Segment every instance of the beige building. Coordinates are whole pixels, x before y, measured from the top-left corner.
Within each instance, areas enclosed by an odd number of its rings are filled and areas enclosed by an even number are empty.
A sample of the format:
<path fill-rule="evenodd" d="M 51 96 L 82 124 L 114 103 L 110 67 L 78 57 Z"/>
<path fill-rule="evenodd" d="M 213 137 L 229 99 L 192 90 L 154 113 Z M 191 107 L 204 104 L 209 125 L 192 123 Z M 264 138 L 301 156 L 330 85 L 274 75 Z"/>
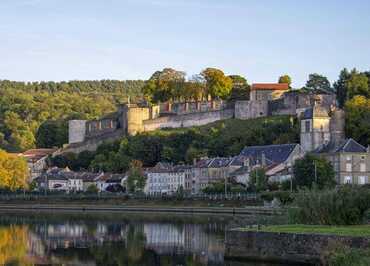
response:
<path fill-rule="evenodd" d="M 253 101 L 269 101 L 277 99 L 281 97 L 283 93 L 289 90 L 289 84 L 285 83 L 253 83 L 251 87 L 250 96 L 250 100 Z"/>
<path fill-rule="evenodd" d="M 344 113 L 343 110 L 333 108 L 330 113 L 319 104 L 315 104 L 314 107 L 306 109 L 301 118 L 301 135 L 300 133 L 301 145 L 305 152 L 312 152 L 327 159 L 332 164 L 338 184 L 356 184 L 361 185 L 369 183 L 370 171 L 370 149 L 363 146 L 352 139 L 345 139 L 344 129 L 345 125 Z"/>
<path fill-rule="evenodd" d="M 338 184 L 353 184 L 362 185 L 370 183 L 370 152 L 369 148 L 366 148 L 352 139 L 347 139 L 341 144 L 337 147 L 333 147 L 333 148 L 329 145 L 320 151 L 320 154 L 326 158 L 330 161 L 334 169 L 335 174 Z"/>
<path fill-rule="evenodd" d="M 53 153 L 57 151 L 57 149 L 31 149 L 17 155 L 26 159 L 28 166 L 30 175 L 30 179 L 31 181 L 40 176 L 44 172 L 48 169 L 48 164 L 47 160 L 50 155 L 51 157 Z"/>

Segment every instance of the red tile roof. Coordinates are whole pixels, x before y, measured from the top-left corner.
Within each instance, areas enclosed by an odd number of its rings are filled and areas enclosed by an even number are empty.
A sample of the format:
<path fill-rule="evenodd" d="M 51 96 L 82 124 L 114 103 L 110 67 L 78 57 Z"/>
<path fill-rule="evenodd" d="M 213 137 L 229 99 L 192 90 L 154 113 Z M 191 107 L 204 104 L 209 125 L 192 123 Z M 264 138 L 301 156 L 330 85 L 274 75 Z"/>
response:
<path fill-rule="evenodd" d="M 287 83 L 255 83 L 253 84 L 252 85 L 252 90 L 288 90 L 289 88 L 289 84 Z"/>
<path fill-rule="evenodd" d="M 24 157 L 28 160 L 31 160 L 36 161 L 40 159 L 57 151 L 57 149 L 31 149 L 19 154 L 19 156 L 23 156 Z"/>

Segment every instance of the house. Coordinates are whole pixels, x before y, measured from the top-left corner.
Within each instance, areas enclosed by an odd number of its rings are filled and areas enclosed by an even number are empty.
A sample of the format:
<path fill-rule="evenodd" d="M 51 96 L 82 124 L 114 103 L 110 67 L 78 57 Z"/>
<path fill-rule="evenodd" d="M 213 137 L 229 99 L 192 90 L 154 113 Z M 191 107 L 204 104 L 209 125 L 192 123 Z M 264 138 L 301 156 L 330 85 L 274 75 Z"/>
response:
<path fill-rule="evenodd" d="M 334 169 L 336 179 L 338 184 L 353 184 L 362 185 L 370 183 L 370 147 L 366 148 L 354 140 L 350 138 L 345 140 L 339 145 L 337 146 L 330 144 L 316 151 L 316 153 L 324 157 L 329 161 L 330 161 Z"/>
<path fill-rule="evenodd" d="M 145 173 L 147 177 L 147 181 L 144 190 L 145 194 L 156 195 L 161 195 L 165 194 L 169 195 L 173 194 L 177 192 L 181 189 L 189 191 L 193 190 L 192 189 L 192 183 L 190 167 L 186 166 L 173 166 L 172 164 L 163 162 L 158 162 L 153 168 L 147 169 Z"/>
<path fill-rule="evenodd" d="M 239 155 L 234 157 L 220 157 L 208 159 L 208 158 L 198 160 L 192 168 L 192 173 L 194 181 L 194 193 L 198 193 L 207 186 L 212 183 L 226 181 L 229 177 L 231 173 L 239 168 L 248 164 L 249 162 L 249 158 L 243 155 Z"/>
<path fill-rule="evenodd" d="M 30 174 L 30 177 L 31 181 L 40 176 L 48 167 L 47 158 L 55 152 L 58 150 L 56 149 L 31 149 L 17 155 L 26 159 L 28 166 Z"/>
<path fill-rule="evenodd" d="M 287 83 L 253 83 L 251 87 L 250 96 L 250 100 L 253 101 L 268 101 L 280 98 L 283 93 L 288 91 L 289 89 L 289 84 Z"/>
<path fill-rule="evenodd" d="M 332 165 L 334 169 L 336 179 L 338 184 L 356 184 L 361 185 L 370 183 L 369 179 L 370 175 L 370 149 L 363 146 L 354 140 L 345 138 L 344 130 L 345 126 L 344 111 L 333 107 L 330 113 L 318 102 L 312 107 L 306 109 L 301 118 L 301 132 L 300 136 L 301 140 L 301 144 L 304 152 L 311 152 L 319 156 L 326 158 Z"/>
<path fill-rule="evenodd" d="M 243 185 L 247 185 L 249 181 L 249 177 L 251 169 L 249 168 L 251 167 L 246 165 L 239 168 L 229 174 L 230 181 L 234 183 L 242 184 Z"/>
<path fill-rule="evenodd" d="M 70 176 L 71 172 L 68 168 L 63 169 L 61 168 L 53 167 L 55 168 L 51 168 L 45 172 L 41 175 L 34 179 L 39 189 L 47 189 L 51 191 L 61 191 L 68 192 L 69 190 L 69 185 L 68 176 Z"/>
<path fill-rule="evenodd" d="M 127 175 L 125 174 L 118 174 L 104 173 L 100 173 L 94 180 L 94 184 L 95 184 L 99 192 L 122 192 L 126 191 L 126 186 L 125 184 L 127 179 Z"/>
<path fill-rule="evenodd" d="M 249 158 L 250 166 L 250 170 L 256 167 L 262 167 L 266 169 L 266 174 L 269 178 L 270 181 L 282 182 L 292 177 L 292 167 L 295 161 L 303 156 L 304 154 L 299 144 L 274 144 L 276 145 L 253 146 L 249 146 L 244 148 L 240 154 Z"/>

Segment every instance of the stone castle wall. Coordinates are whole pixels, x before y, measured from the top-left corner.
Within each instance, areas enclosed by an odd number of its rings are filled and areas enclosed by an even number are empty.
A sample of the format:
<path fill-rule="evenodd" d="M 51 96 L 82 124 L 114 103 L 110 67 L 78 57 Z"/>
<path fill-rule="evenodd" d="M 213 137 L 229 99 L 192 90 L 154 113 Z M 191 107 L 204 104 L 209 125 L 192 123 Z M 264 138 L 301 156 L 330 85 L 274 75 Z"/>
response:
<path fill-rule="evenodd" d="M 157 129 L 166 128 L 176 128 L 198 126 L 205 125 L 216 121 L 233 118 L 234 114 L 234 109 L 226 109 L 224 110 L 214 111 L 202 112 L 186 114 L 169 116 L 156 118 L 156 119 L 147 120 L 143 121 L 144 131 L 152 131 Z"/>
<path fill-rule="evenodd" d="M 330 107 L 336 105 L 336 98 L 334 94 L 317 94 L 309 93 L 293 92 L 289 92 L 284 94 L 281 98 L 274 100 L 270 101 L 268 105 L 268 115 L 297 115 L 301 113 L 305 109 L 309 107 L 313 106 L 315 100 L 319 100 L 322 106 L 323 106 L 328 110 L 330 110 Z"/>
<path fill-rule="evenodd" d="M 240 119 L 249 119 L 267 116 L 268 114 L 268 101 L 264 100 L 260 100 L 262 101 L 236 101 L 235 106 L 235 118 Z"/>
<path fill-rule="evenodd" d="M 68 122 L 69 132 L 69 143 L 77 143 L 81 142 L 85 140 L 86 132 L 86 125 L 87 121 L 85 120 L 71 120 Z"/>

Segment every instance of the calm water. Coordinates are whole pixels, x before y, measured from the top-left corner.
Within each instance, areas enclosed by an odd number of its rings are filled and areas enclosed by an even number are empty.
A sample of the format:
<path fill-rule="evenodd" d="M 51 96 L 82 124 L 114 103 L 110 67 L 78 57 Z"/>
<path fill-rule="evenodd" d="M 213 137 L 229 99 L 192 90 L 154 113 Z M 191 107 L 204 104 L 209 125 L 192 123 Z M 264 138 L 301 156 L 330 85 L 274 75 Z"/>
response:
<path fill-rule="evenodd" d="M 187 265 L 227 265 L 231 266 L 254 265 L 271 265 L 230 261 L 224 259 L 224 233 L 226 228 L 248 224 L 263 223 L 271 222 L 259 218 L 233 217 L 197 216 L 154 214 L 121 214 L 103 213 L 97 214 L 87 213 L 37 213 L 33 212 L 25 213 L 6 213 L 2 212 L 0 216 L 0 265 L 7 265 L 134 265 L 171 265 L 176 266 Z"/>

